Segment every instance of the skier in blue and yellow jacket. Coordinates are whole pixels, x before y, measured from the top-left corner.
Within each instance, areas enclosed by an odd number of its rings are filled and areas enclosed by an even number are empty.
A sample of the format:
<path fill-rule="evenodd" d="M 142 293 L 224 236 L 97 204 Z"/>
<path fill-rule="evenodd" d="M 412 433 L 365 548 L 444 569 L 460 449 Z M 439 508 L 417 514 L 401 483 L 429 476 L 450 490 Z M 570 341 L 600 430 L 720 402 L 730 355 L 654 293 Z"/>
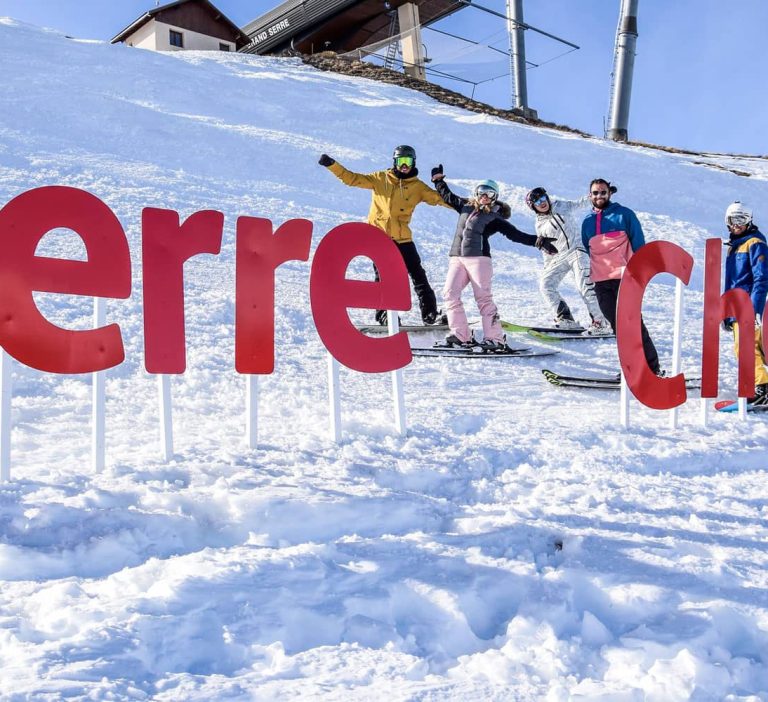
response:
<path fill-rule="evenodd" d="M 725 291 L 737 288 L 744 290 L 750 297 L 754 308 L 756 322 L 755 327 L 755 395 L 747 401 L 755 405 L 768 405 L 768 372 L 764 350 L 762 344 L 762 317 L 768 293 L 768 245 L 765 237 L 752 221 L 752 210 L 737 200 L 726 209 L 725 222 L 729 231 L 728 250 L 725 265 Z M 726 330 L 733 330 L 737 357 L 738 357 L 738 326 L 733 318 L 727 318 L 723 324 Z"/>

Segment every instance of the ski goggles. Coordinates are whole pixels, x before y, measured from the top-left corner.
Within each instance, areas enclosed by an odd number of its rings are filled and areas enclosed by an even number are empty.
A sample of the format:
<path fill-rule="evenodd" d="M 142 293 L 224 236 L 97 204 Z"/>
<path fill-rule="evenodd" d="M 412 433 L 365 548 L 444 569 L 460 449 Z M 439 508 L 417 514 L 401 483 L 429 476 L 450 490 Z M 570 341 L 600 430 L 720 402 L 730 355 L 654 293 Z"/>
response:
<path fill-rule="evenodd" d="M 478 199 L 483 196 L 485 196 L 492 200 L 495 200 L 499 194 L 495 190 L 487 186 L 478 186 L 475 191 L 475 195 Z"/>
<path fill-rule="evenodd" d="M 741 227 L 749 225 L 750 220 L 747 216 L 742 214 L 737 215 L 732 215 L 727 218 L 727 225 L 730 227 Z"/>
<path fill-rule="evenodd" d="M 410 168 L 413 167 L 415 161 L 413 157 L 407 156 L 395 157 L 395 165 L 398 169 L 403 166 L 406 166 Z"/>
<path fill-rule="evenodd" d="M 542 206 L 548 203 L 548 199 L 547 195 L 543 195 L 537 199 L 532 202 L 536 206 Z"/>

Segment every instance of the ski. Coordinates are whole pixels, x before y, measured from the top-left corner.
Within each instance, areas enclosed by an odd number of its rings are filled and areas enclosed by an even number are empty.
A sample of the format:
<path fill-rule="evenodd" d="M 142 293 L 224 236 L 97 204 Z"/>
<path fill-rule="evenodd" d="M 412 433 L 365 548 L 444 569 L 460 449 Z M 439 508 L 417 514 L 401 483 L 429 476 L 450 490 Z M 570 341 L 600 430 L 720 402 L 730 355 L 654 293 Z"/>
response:
<path fill-rule="evenodd" d="M 413 357 L 439 357 L 462 358 L 501 358 L 547 356 L 556 354 L 560 352 L 553 350 L 541 350 L 524 347 L 513 348 L 506 351 L 484 351 L 478 346 L 469 348 L 436 346 L 428 348 L 411 348 Z"/>
<path fill-rule="evenodd" d="M 547 381 L 556 386 L 614 390 L 620 389 L 620 379 L 618 379 L 618 374 L 610 376 L 575 376 L 563 375 L 547 369 L 542 369 L 542 372 Z M 688 377 L 686 380 L 686 388 L 693 389 L 700 387 L 701 379 Z"/>
<path fill-rule="evenodd" d="M 449 330 L 449 325 L 435 324 L 433 325 L 400 325 L 398 331 L 403 332 L 410 333 L 429 332 L 434 331 L 445 332 Z M 356 326 L 358 330 L 366 334 L 380 334 L 385 335 L 389 333 L 388 325 L 370 325 L 366 326 Z"/>
<path fill-rule="evenodd" d="M 541 341 L 552 342 L 584 340 L 609 339 L 615 339 L 614 333 L 590 334 L 586 332 L 577 333 L 567 332 L 549 333 L 540 332 L 530 329 L 527 333 L 531 336 Z"/>
<path fill-rule="evenodd" d="M 717 411 L 729 413 L 738 412 L 738 400 L 724 400 L 716 402 L 714 406 Z M 768 411 L 768 405 L 760 405 L 756 406 L 747 404 L 747 412 L 759 413 Z"/>
<path fill-rule="evenodd" d="M 546 334 L 549 333 L 576 334 L 581 334 L 587 330 L 583 327 L 579 326 L 572 329 L 565 329 L 553 326 L 530 326 L 517 324 L 501 320 L 501 326 L 505 331 L 521 333 L 534 332 Z"/>

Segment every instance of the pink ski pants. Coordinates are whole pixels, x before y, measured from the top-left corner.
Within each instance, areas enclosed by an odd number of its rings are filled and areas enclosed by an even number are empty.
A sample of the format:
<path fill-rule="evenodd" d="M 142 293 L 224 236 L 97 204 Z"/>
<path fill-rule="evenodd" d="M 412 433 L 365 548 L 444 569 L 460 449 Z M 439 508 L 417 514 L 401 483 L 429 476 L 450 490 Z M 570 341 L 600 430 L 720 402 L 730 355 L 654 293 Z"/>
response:
<path fill-rule="evenodd" d="M 473 294 L 481 315 L 484 338 L 500 342 L 504 339 L 496 305 L 493 300 L 491 286 L 493 272 L 491 258 L 486 256 L 465 257 L 459 256 L 450 256 L 448 271 L 443 293 L 444 306 L 451 332 L 462 341 L 470 341 L 471 334 L 461 297 L 462 292 L 468 284 L 472 285 Z"/>

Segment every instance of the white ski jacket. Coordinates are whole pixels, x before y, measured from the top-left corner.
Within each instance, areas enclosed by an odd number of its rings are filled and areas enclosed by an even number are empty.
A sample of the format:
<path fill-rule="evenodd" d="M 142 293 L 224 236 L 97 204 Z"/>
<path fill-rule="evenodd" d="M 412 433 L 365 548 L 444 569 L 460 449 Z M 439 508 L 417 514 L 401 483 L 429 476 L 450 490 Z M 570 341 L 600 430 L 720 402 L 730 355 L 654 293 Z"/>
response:
<path fill-rule="evenodd" d="M 536 213 L 535 229 L 537 236 L 554 238 L 553 244 L 559 252 L 554 255 L 544 254 L 545 266 L 555 265 L 574 255 L 574 251 L 586 255 L 581 236 L 581 223 L 592 207 L 587 196 L 577 200 L 557 200 L 550 197 L 550 208 L 548 213 Z"/>

